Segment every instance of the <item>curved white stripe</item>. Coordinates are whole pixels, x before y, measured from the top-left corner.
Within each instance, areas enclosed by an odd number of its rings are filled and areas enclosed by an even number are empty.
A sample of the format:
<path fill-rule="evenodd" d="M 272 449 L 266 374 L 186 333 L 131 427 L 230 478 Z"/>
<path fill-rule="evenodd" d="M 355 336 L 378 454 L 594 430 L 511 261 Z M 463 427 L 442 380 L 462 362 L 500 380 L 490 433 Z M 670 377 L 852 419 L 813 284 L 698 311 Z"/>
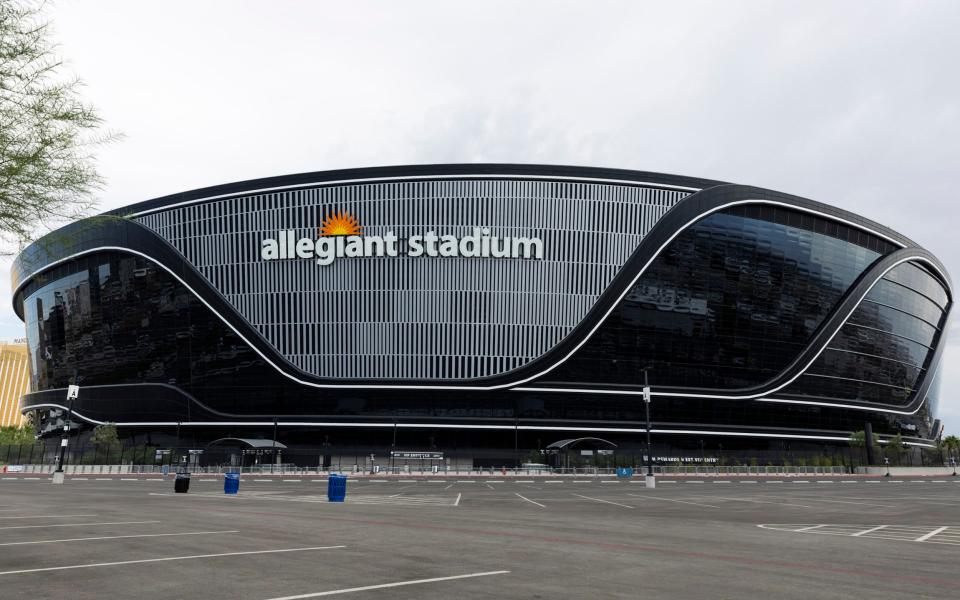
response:
<path fill-rule="evenodd" d="M 491 386 L 449 385 L 322 384 L 306 381 L 288 373 L 258 349 L 222 315 L 172 270 L 144 253 L 120 246 L 103 246 L 84 250 L 53 262 L 24 278 L 11 294 L 16 297 L 21 288 L 33 277 L 62 263 L 92 253 L 111 250 L 126 252 L 140 256 L 158 265 L 183 285 L 245 342 L 268 364 L 285 377 L 302 385 L 324 389 L 416 389 L 455 390 L 459 391 L 478 390 L 487 391 L 515 387 L 543 376 L 565 362 L 587 342 L 617 307 L 652 263 L 677 236 L 697 221 L 711 214 L 733 206 L 748 204 L 770 204 L 813 214 L 858 228 L 883 238 L 903 248 L 903 244 L 884 235 L 857 224 L 817 211 L 777 201 L 763 200 L 740 200 L 720 205 L 698 215 L 673 232 L 647 261 L 595 325 L 567 354 L 541 372 L 516 381 Z M 527 391 L 586 391 L 582 390 L 558 390 L 551 388 L 526 388 Z M 723 398 L 738 398 L 729 396 L 702 396 L 679 394 L 688 397 Z M 936 265 L 922 257 L 918 258 L 931 265 L 946 280 L 945 276 Z M 640 392 L 616 392 L 627 394 L 635 394 Z M 756 398 L 761 394 L 744 398 Z M 602 390 L 595 393 L 609 393 Z"/>
<path fill-rule="evenodd" d="M 758 399 L 781 390 L 793 382 L 807 371 L 813 363 L 825 350 L 863 301 L 876 284 L 892 269 L 906 262 L 924 262 L 939 272 L 938 268 L 933 262 L 922 256 L 916 255 L 906 257 L 892 264 L 879 275 L 864 292 L 859 299 L 848 312 L 838 327 L 834 330 L 826 341 L 806 365 L 793 377 L 776 388 L 761 393 L 745 395 L 721 394 L 706 394 L 663 392 L 651 392 L 651 395 L 665 397 L 676 397 L 718 399 L 743 400 Z M 581 393 L 590 393 L 620 395 L 643 395 L 641 390 L 603 390 L 578 388 L 516 387 L 514 391 L 521 391 Z"/>
<path fill-rule="evenodd" d="M 489 430 L 562 431 L 612 433 L 646 433 L 646 428 L 578 427 L 573 426 L 499 425 L 463 425 L 424 423 L 396 423 L 334 422 L 280 422 L 276 426 L 290 426 L 376 428 L 395 427 L 399 428 Z M 663 429 L 651 428 L 651 434 L 667 434 L 788 439 L 820 440 L 831 441 L 849 441 L 849 436 L 825 436 L 811 435 L 681 429 Z M 115 425 L 128 427 L 141 426 L 203 426 L 207 427 L 224 426 L 274 426 L 274 421 L 250 422 L 116 422 Z M 60 408 L 66 410 L 64 406 L 52 403 L 45 403 L 28 406 L 24 411 L 39 408 Z M 104 423 L 88 418 L 74 411 L 72 415 L 94 424 Z M 928 445 L 916 442 L 906 442 L 904 444 L 931 447 Z M 885 442 L 880 436 L 876 436 L 878 441 Z"/>
<path fill-rule="evenodd" d="M 694 192 L 702 191 L 698 188 L 677 185 L 640 181 L 581 176 L 563 176 L 519 174 L 452 174 L 450 175 L 417 175 L 346 179 L 342 180 L 324 181 L 253 189 L 205 197 L 162 206 L 130 214 L 129 217 L 136 217 L 196 203 L 239 196 L 252 195 L 308 187 L 323 187 L 327 186 L 369 182 L 373 183 L 394 181 L 471 178 L 476 179 L 520 179 L 576 181 L 595 182 L 632 185 L 640 187 L 652 187 Z"/>

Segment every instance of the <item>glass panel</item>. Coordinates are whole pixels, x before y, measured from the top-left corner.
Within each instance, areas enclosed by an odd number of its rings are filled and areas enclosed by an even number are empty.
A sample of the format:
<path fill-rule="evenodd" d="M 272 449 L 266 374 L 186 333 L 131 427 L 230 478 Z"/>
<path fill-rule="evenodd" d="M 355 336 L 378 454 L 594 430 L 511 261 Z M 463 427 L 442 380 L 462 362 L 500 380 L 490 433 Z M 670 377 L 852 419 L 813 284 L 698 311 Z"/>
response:
<path fill-rule="evenodd" d="M 886 274 L 885 278 L 899 283 L 928 297 L 941 307 L 945 308 L 949 302 L 949 297 L 942 284 L 923 267 L 908 262 L 899 265 Z"/>
<path fill-rule="evenodd" d="M 867 298 L 880 304 L 887 305 L 918 317 L 935 327 L 939 327 L 943 314 L 943 310 L 929 298 L 901 285 L 882 278 L 873 288 L 867 296 Z"/>
<path fill-rule="evenodd" d="M 551 380 L 642 385 L 641 367 L 652 365 L 651 377 L 657 386 L 724 389 L 747 387 L 763 383 L 780 373 L 802 350 L 814 332 L 861 273 L 881 255 L 863 244 L 889 251 L 887 243 L 800 212 L 769 208 L 764 215 L 756 206 L 712 214 L 682 232 L 651 265 L 601 327 L 577 354 L 548 376 Z"/>
<path fill-rule="evenodd" d="M 826 377 L 812 374 L 807 374 L 800 377 L 790 389 L 790 394 L 801 396 L 812 396 L 820 399 L 853 401 L 877 403 L 893 405 L 906 405 L 911 393 L 911 389 L 891 387 L 868 382 Z"/>
<path fill-rule="evenodd" d="M 873 328 L 895 334 L 931 347 L 938 330 L 925 321 L 890 307 L 866 300 L 854 311 L 849 320 L 850 323 Z"/>
<path fill-rule="evenodd" d="M 855 393 L 848 383 L 824 383 L 823 378 L 802 377 L 784 391 L 784 395 L 805 395 L 822 396 L 837 392 L 839 398 L 905 405 L 910 398 L 906 390 L 916 387 L 923 372 L 920 367 L 926 367 L 942 332 L 930 323 L 940 324 L 943 320 L 943 310 L 929 298 L 946 298 L 946 291 L 934 277 L 926 271 L 909 263 L 905 263 L 888 272 L 891 281 L 881 280 L 831 342 L 829 347 L 808 370 L 812 374 L 861 380 L 864 391 Z M 873 384 L 887 384 L 897 387 L 896 392 L 885 392 Z M 842 349 L 870 355 L 866 356 L 838 351 Z M 915 286 L 925 291 L 922 295 L 907 286 Z"/>
<path fill-rule="evenodd" d="M 923 365 L 929 351 L 927 346 L 885 332 L 863 327 L 848 325 L 842 328 L 830 343 L 829 347 L 876 356 L 883 356 L 919 367 Z"/>
<path fill-rule="evenodd" d="M 922 369 L 917 367 L 879 357 L 852 353 L 828 348 L 807 371 L 812 374 L 821 374 L 903 387 L 913 387 Z"/>

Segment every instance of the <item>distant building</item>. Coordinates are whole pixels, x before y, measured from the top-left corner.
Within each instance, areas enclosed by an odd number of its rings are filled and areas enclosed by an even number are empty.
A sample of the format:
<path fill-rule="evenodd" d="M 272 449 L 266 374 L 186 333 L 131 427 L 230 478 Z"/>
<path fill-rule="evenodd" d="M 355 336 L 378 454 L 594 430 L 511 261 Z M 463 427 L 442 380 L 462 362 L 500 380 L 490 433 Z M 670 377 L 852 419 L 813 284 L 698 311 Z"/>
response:
<path fill-rule="evenodd" d="M 24 418 L 20 410 L 21 397 L 29 391 L 29 364 L 26 344 L 12 344 L 0 342 L 0 426 L 18 426 L 23 423 Z"/>

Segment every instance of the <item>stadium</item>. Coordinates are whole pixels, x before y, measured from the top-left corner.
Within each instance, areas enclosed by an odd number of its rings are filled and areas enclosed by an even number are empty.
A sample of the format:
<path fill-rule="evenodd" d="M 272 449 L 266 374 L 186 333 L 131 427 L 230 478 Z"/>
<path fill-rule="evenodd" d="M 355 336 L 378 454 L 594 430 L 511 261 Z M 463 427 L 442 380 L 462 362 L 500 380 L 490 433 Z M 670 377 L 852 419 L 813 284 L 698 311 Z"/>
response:
<path fill-rule="evenodd" d="M 53 443 L 66 416 L 66 387 L 81 386 L 71 419 L 87 431 L 99 423 L 115 423 L 123 440 L 160 447 L 215 449 L 285 450 L 284 462 L 339 460 L 409 460 L 479 465 L 515 465 L 552 451 L 576 449 L 577 457 L 644 454 L 644 377 L 651 390 L 652 454 L 659 461 L 708 461 L 730 455 L 781 457 L 803 451 L 842 452 L 853 432 L 870 428 L 882 442 L 898 435 L 912 446 L 931 446 L 942 430 L 937 414 L 938 372 L 952 300 L 951 281 L 940 261 L 916 243 L 889 228 L 826 204 L 756 187 L 664 174 L 601 168 L 494 164 L 465 164 L 354 169 L 284 176 L 227 184 L 150 200 L 67 225 L 26 248 L 13 264 L 13 306 L 26 325 L 31 385 L 20 406 Z"/>

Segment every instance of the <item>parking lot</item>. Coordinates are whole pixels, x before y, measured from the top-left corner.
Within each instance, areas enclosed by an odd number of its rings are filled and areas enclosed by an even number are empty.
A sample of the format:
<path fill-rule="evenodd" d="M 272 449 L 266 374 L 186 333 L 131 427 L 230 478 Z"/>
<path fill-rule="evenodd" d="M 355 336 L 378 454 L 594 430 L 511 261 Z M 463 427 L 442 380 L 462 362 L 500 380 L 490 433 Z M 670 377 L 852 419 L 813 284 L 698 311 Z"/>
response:
<path fill-rule="evenodd" d="M 235 598 L 257 600 L 347 596 L 362 598 L 726 598 L 955 597 L 960 594 L 960 484 L 955 479 L 710 479 L 660 480 L 656 489 L 646 489 L 641 480 L 447 478 L 350 480 L 346 504 L 327 503 L 325 478 L 244 477 L 239 496 L 224 496 L 221 481 L 211 477 L 194 477 L 189 494 L 174 494 L 172 481 L 132 477 L 75 478 L 53 487 L 45 477 L 0 478 L 0 595 L 4 598 Z"/>

